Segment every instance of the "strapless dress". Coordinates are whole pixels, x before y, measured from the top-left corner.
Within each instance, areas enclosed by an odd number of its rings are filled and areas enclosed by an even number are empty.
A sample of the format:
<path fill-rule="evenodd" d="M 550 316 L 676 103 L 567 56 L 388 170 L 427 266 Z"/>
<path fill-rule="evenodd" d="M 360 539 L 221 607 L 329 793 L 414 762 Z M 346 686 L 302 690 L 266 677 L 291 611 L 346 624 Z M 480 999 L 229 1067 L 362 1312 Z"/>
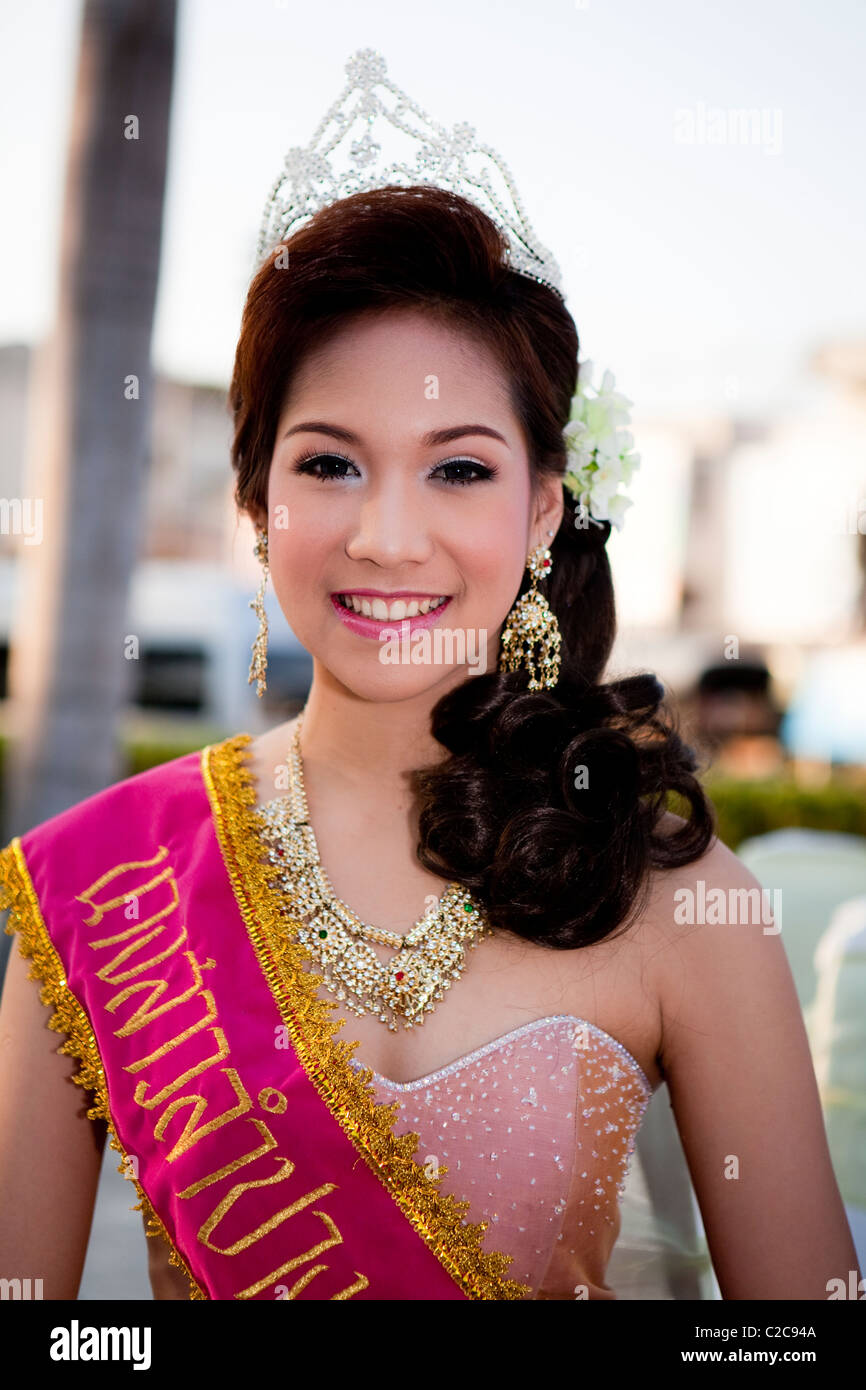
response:
<path fill-rule="evenodd" d="M 620 1205 L 635 1139 L 653 1091 L 645 1072 L 625 1047 L 597 1026 L 568 1014 L 533 1021 L 417 1080 L 399 1084 L 373 1072 L 376 1101 L 399 1103 L 395 1133 L 416 1132 L 420 1139 L 414 1158 L 433 1177 L 442 1172 L 440 1189 L 468 1202 L 467 1220 L 488 1222 L 482 1245 L 513 1257 L 507 1275 L 528 1285 L 530 1299 L 614 1299 L 617 1295 L 605 1282 L 606 1267 L 621 1227 Z M 363 1060 L 353 1056 L 352 1064 L 363 1069 Z"/>

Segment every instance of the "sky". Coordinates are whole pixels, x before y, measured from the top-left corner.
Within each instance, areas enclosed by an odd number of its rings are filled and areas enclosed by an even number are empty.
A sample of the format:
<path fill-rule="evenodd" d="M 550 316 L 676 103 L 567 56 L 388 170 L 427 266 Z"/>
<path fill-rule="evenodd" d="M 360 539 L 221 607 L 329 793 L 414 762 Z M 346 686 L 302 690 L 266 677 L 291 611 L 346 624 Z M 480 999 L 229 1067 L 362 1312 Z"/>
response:
<path fill-rule="evenodd" d="M 610 369 L 638 409 L 674 413 L 707 407 L 763 415 L 807 397 L 816 387 L 809 356 L 826 341 L 863 337 L 866 321 L 864 136 L 866 105 L 862 98 L 866 6 L 858 0 L 734 0 L 712 9 L 677 0 L 538 0 L 530 7 L 511 0 L 441 0 L 434 7 L 408 6 L 395 0 L 327 0 L 315 7 L 294 0 L 182 0 L 154 353 L 157 368 L 191 381 L 223 386 L 228 382 L 263 203 L 289 145 L 305 144 L 343 85 L 345 60 L 359 47 L 379 48 L 394 81 L 444 125 L 467 120 L 508 162 L 536 233 L 558 259 L 581 340 L 581 356 Z M 0 153 L 6 196 L 0 228 L 0 342 L 36 342 L 48 332 L 53 317 L 62 184 L 81 0 L 2 0 L 0 44 Z M 732 113 L 744 108 L 758 113 L 753 137 L 730 140 Z"/>

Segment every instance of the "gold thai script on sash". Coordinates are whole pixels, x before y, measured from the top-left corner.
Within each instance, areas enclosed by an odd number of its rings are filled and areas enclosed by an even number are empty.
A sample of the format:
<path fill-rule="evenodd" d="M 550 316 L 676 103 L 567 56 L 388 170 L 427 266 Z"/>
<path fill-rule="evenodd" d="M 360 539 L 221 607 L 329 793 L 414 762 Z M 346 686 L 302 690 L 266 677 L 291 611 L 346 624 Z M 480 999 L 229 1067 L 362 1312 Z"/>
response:
<path fill-rule="evenodd" d="M 102 1006 L 116 1021 L 115 1036 L 128 1038 L 142 1032 L 142 1054 L 123 1069 L 136 1076 L 200 1033 L 204 1055 L 200 1061 L 157 1089 L 145 1076 L 134 1088 L 135 1104 L 155 1114 L 154 1139 L 163 1143 L 171 1120 L 186 1111 L 182 1131 L 164 1157 L 171 1164 L 207 1136 L 227 1126 L 234 1126 L 247 1151 L 178 1192 L 179 1199 L 189 1199 L 215 1184 L 222 1184 L 265 1155 L 272 1155 L 275 1171 L 263 1179 L 231 1182 L 216 1198 L 214 1207 L 197 1231 L 197 1239 L 210 1251 L 231 1257 L 253 1246 L 265 1236 L 317 1202 L 310 1214 L 323 1223 L 323 1238 L 234 1295 L 238 1299 L 250 1298 L 344 1242 L 335 1222 L 322 1206 L 337 1184 L 328 1181 L 288 1203 L 281 1192 L 297 1166 L 289 1158 L 275 1153 L 278 1143 L 265 1120 L 252 1113 L 256 1104 L 266 1114 L 284 1114 L 288 1098 L 273 1086 L 260 1089 L 255 1104 L 230 1060 L 230 1046 L 219 1023 L 215 995 L 206 985 L 207 973 L 217 967 L 212 957 L 200 961 L 188 945 L 187 927 L 177 919 L 181 899 L 165 845 L 152 858 L 119 863 L 104 873 L 76 897 L 90 910 L 83 924 L 103 931 L 87 944 L 95 951 L 113 953 L 96 972 L 97 979 L 116 991 Z M 241 1237 L 227 1243 L 220 1239 L 220 1222 L 247 1191 L 273 1187 L 274 1214 Z M 194 1079 L 216 1067 L 225 1081 L 225 1107 L 213 1114 L 214 1101 L 196 1092 Z M 320 1262 L 300 1273 L 291 1287 L 280 1285 L 289 1300 L 296 1296 L 330 1266 Z M 369 1286 L 369 1280 L 356 1269 L 354 1282 L 331 1297 L 335 1301 L 346 1300 Z M 171 1036 L 155 1048 L 145 1031 L 164 1018 Z M 189 982 L 181 988 L 164 977 L 158 968 L 171 959 L 175 978 L 188 970 Z M 132 1000 L 134 1005 L 119 1017 L 118 1011 Z M 128 874 L 122 890 L 117 881 Z"/>

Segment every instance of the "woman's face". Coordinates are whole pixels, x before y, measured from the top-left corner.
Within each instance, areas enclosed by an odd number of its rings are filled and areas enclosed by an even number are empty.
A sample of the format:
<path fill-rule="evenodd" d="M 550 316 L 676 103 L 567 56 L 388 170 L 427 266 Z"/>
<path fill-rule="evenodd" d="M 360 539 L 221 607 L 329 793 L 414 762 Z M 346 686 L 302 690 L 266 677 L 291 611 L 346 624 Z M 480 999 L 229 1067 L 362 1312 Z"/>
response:
<path fill-rule="evenodd" d="M 520 425 L 509 404 L 506 383 L 494 357 L 470 337 L 414 311 L 401 309 L 354 321 L 305 362 L 286 400 L 278 426 L 269 477 L 267 523 L 270 573 L 282 611 L 297 638 L 329 675 L 359 697 L 377 701 L 403 700 L 430 694 L 434 701 L 469 675 L 497 669 L 500 629 L 519 589 L 529 551 L 555 534 L 563 511 L 560 479 L 546 479 L 531 506 L 529 460 Z M 433 614 L 422 610 L 443 598 Z"/>

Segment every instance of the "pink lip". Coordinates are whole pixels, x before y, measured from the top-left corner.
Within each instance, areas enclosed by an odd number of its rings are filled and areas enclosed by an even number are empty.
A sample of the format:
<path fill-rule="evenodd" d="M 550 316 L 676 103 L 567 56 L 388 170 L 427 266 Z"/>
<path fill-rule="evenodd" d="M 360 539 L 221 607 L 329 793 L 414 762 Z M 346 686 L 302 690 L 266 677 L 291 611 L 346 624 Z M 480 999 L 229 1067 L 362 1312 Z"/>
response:
<path fill-rule="evenodd" d="M 379 640 L 382 633 L 385 637 L 392 634 L 400 638 L 405 630 L 402 624 L 408 624 L 409 633 L 433 626 L 451 603 L 450 597 L 432 612 L 396 620 L 373 619 L 351 612 L 340 604 L 336 594 L 331 594 L 331 603 L 337 615 L 347 628 L 358 635 Z M 398 591 L 387 594 L 375 591 L 363 590 L 339 591 L 364 596 L 394 599 L 402 597 L 418 597 L 417 591 Z"/>

